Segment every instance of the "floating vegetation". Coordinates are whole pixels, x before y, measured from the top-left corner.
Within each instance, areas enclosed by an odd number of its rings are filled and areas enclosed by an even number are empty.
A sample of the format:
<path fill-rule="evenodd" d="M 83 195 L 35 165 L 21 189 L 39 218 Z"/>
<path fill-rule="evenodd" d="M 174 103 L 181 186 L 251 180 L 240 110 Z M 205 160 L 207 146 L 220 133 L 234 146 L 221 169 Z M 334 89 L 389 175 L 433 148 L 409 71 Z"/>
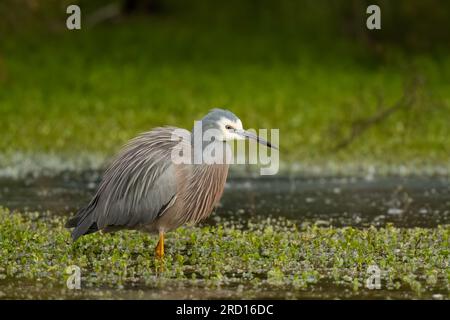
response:
<path fill-rule="evenodd" d="M 67 267 L 73 265 L 80 266 L 82 291 L 91 292 L 90 296 L 99 296 L 98 289 L 128 292 L 130 288 L 142 290 L 163 289 L 170 288 L 184 292 L 200 287 L 196 297 L 210 297 L 212 291 L 223 297 L 232 292 L 242 297 L 294 297 L 303 296 L 307 293 L 333 288 L 337 296 L 354 295 L 364 295 L 375 291 L 366 288 L 369 266 L 377 266 L 380 270 L 380 281 L 383 292 L 401 292 L 405 295 L 448 298 L 450 276 L 449 259 L 449 226 L 440 226 L 436 228 L 397 228 L 391 225 L 382 228 L 322 227 L 315 225 L 300 227 L 285 218 L 251 219 L 245 222 L 220 221 L 214 226 L 183 227 L 169 234 L 167 238 L 167 255 L 163 261 L 155 259 L 153 251 L 157 238 L 134 231 L 124 231 L 113 234 L 91 234 L 72 244 L 69 233 L 64 227 L 65 218 L 52 216 L 48 213 L 31 212 L 19 213 L 0 208 L 0 296 L 14 297 L 14 284 L 21 283 L 33 288 L 57 288 L 59 293 L 66 292 Z"/>

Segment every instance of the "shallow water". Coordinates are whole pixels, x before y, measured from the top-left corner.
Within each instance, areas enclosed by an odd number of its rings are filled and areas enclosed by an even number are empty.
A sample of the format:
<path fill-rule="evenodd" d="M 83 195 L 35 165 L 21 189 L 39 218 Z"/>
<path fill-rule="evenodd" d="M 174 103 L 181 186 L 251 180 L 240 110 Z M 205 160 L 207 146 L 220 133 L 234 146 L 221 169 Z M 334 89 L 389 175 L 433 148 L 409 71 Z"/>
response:
<path fill-rule="evenodd" d="M 225 218 L 247 219 L 252 217 L 281 216 L 303 223 L 314 223 L 322 225 L 365 227 L 371 225 L 380 226 L 390 223 L 400 227 L 433 227 L 437 225 L 450 223 L 450 181 L 448 177 L 387 177 L 371 179 L 340 177 L 281 177 L 235 178 L 231 177 L 227 183 L 221 203 L 215 215 Z M 100 173 L 89 171 L 81 174 L 66 173 L 55 177 L 42 177 L 17 180 L 4 178 L 0 179 L 0 205 L 11 209 L 49 211 L 56 214 L 65 215 L 76 210 L 87 203 L 94 192 L 100 178 Z M 209 223 L 214 223 L 214 219 L 210 219 Z"/>
<path fill-rule="evenodd" d="M 418 299 L 416 298 L 439 300 L 448 299 L 448 291 L 444 289 L 422 293 L 419 297 L 410 290 L 373 290 L 361 289 L 356 292 L 348 288 L 326 283 L 318 284 L 308 289 L 300 290 L 292 290 L 288 288 L 282 290 L 269 287 L 256 289 L 242 285 L 226 286 L 211 288 L 200 282 L 196 285 L 180 283 L 180 281 L 167 282 L 164 287 L 136 286 L 128 286 L 121 289 L 104 287 L 98 288 L 82 288 L 82 290 L 70 290 L 62 286 L 49 286 L 41 282 L 37 284 L 33 282 L 21 281 L 11 281 L 5 284 L 0 285 L 0 299 L 117 299 L 173 299 L 177 300 L 216 299 Z"/>
<path fill-rule="evenodd" d="M 450 223 L 450 181 L 448 177 L 383 177 L 370 179 L 343 177 L 296 177 L 229 178 L 218 210 L 206 223 L 215 224 L 218 216 L 222 222 L 227 219 L 245 220 L 261 217 L 271 217 L 282 216 L 295 221 L 300 225 L 309 224 L 364 227 L 369 225 L 382 226 L 389 222 L 399 227 L 432 227 Z M 94 298 L 153 299 L 157 298 L 174 299 L 217 298 L 314 298 L 418 298 L 408 290 L 363 290 L 356 293 L 349 289 L 326 283 L 318 284 L 310 290 L 296 291 L 267 289 L 255 291 L 242 285 L 217 288 L 205 288 L 200 282 L 197 286 L 178 282 L 168 283 L 163 289 L 145 286 L 130 286 L 119 290 L 112 288 L 87 288 L 78 293 L 59 287 L 50 287 L 37 283 L 29 283 L 13 279 L 0 281 L 0 298 Z M 87 203 L 95 190 L 100 178 L 100 173 L 95 171 L 87 171 L 79 174 L 69 172 L 53 177 L 31 177 L 20 180 L 4 178 L 0 179 L 0 205 L 11 209 L 47 211 L 57 215 L 68 215 Z M 438 298 L 447 297 L 448 292 L 444 291 L 426 292 L 422 298 Z"/>

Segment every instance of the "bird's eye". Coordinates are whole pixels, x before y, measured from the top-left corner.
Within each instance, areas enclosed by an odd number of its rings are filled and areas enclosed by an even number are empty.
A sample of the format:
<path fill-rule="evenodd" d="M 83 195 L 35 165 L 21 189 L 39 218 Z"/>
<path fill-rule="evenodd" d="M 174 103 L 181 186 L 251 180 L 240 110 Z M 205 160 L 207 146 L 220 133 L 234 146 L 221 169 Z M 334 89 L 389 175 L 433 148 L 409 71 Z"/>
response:
<path fill-rule="evenodd" d="M 229 125 L 227 125 L 224 127 L 228 130 L 233 129 L 233 127 Z"/>

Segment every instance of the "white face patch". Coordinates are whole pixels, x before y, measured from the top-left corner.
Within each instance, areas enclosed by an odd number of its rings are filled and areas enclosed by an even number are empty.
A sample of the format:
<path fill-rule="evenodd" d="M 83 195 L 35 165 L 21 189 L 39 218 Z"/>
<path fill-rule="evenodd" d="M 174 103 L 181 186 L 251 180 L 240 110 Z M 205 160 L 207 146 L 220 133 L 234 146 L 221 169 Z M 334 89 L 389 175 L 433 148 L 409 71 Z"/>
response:
<path fill-rule="evenodd" d="M 231 129 L 239 130 L 237 131 L 242 131 L 243 129 L 242 123 L 240 119 L 238 119 L 235 121 L 226 118 L 222 118 L 218 121 L 218 125 L 223 134 L 223 141 L 241 140 L 245 139 L 244 137 L 232 131 L 234 130 Z"/>

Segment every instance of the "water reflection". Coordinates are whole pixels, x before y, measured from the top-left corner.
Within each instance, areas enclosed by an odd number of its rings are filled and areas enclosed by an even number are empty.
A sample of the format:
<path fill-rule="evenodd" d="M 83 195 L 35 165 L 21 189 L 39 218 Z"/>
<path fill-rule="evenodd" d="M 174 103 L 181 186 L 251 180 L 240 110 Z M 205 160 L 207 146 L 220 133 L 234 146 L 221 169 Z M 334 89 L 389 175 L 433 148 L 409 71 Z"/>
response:
<path fill-rule="evenodd" d="M 301 223 L 314 223 L 338 226 L 358 226 L 362 227 L 370 225 L 380 226 L 390 222 L 398 226 L 409 227 L 433 227 L 437 225 L 450 223 L 449 215 L 450 209 L 450 185 L 448 177 L 388 177 L 369 179 L 342 177 L 280 177 L 236 178 L 230 177 L 227 183 L 224 195 L 215 215 L 222 217 L 244 219 L 255 217 L 283 216 Z M 17 180 L 4 178 L 0 180 L 0 205 L 13 209 L 26 210 L 48 210 L 56 214 L 68 214 L 87 202 L 95 190 L 101 173 L 94 171 L 87 171 L 80 174 L 76 174 L 68 172 L 55 177 L 42 177 Z"/>

